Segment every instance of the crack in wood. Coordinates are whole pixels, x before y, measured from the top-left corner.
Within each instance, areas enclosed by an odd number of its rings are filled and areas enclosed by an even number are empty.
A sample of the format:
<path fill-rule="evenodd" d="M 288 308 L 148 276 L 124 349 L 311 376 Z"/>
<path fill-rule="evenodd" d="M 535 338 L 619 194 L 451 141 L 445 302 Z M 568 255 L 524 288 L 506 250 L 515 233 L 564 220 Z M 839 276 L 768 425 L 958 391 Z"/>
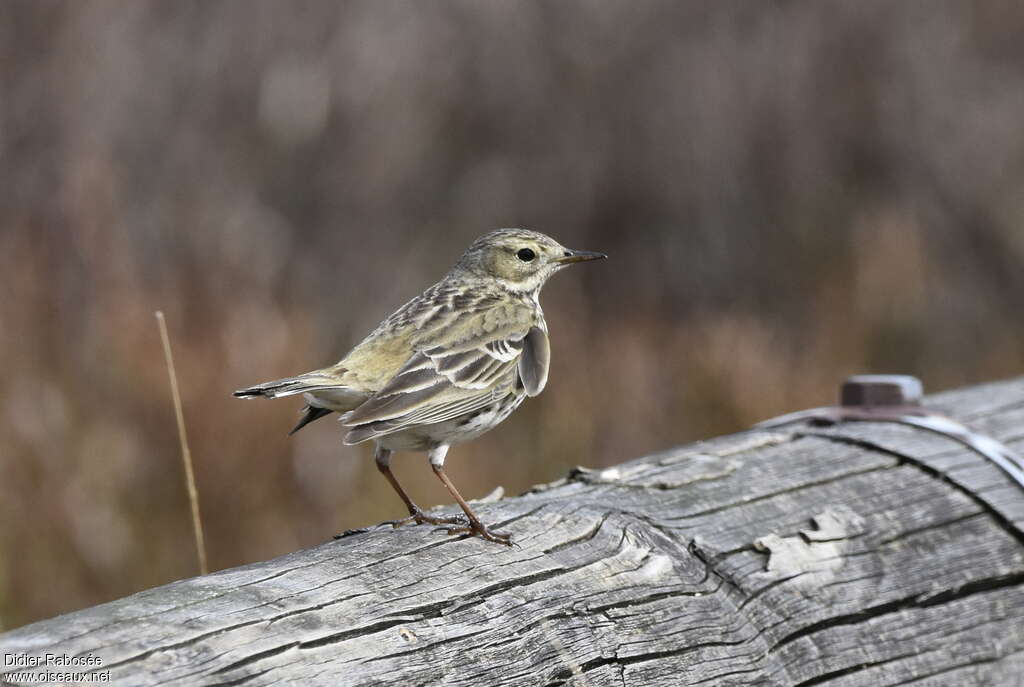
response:
<path fill-rule="evenodd" d="M 740 501 L 733 502 L 691 513 L 666 519 L 667 522 L 673 522 L 691 520 L 733 509 L 739 506 L 746 506 L 755 504 L 782 496 L 812 489 L 835 482 L 840 479 L 868 474 L 889 469 L 895 466 L 874 466 L 848 472 L 838 475 L 833 475 L 823 479 L 801 483 L 800 485 L 761 495 Z"/>
<path fill-rule="evenodd" d="M 855 613 L 831 617 L 803 627 L 783 637 L 769 649 L 769 653 L 778 651 L 784 646 L 802 638 L 810 636 L 825 630 L 845 625 L 857 624 L 911 608 L 924 608 L 948 603 L 995 590 L 1019 586 L 1024 584 L 1024 571 L 970 582 L 955 589 L 949 589 L 924 598 L 921 593 L 863 609 Z"/>
<path fill-rule="evenodd" d="M 627 666 L 667 658 L 676 657 L 695 652 L 703 649 L 715 647 L 730 647 L 744 644 L 747 640 L 739 640 L 735 641 L 713 641 L 698 643 L 679 648 L 647 652 L 625 656 L 599 657 L 580 664 L 580 669 L 584 674 L 607 665 Z M 553 678 L 565 680 L 571 677 L 572 673 L 567 669 L 555 674 Z"/>
<path fill-rule="evenodd" d="M 982 511 L 978 511 L 935 523 L 930 523 L 927 525 L 902 531 L 890 537 L 878 540 L 877 545 L 880 546 L 888 545 L 929 531 L 945 529 L 952 525 L 960 524 L 973 519 L 988 517 L 989 513 Z"/>
<path fill-rule="evenodd" d="M 917 676 L 908 681 L 902 681 L 896 684 L 892 687 L 898 687 L 901 685 L 912 685 L 924 680 L 948 673 L 957 671 L 974 666 L 978 666 L 998 663 L 1010 658 L 1024 654 L 1024 651 L 1012 651 L 1010 653 L 1000 656 L 975 659 L 967 662 L 946 667 L 940 670 Z"/>
<path fill-rule="evenodd" d="M 439 647 L 448 644 L 476 637 L 489 631 L 485 629 L 440 639 L 435 641 L 427 642 L 404 651 L 385 654 L 378 656 L 365 659 L 366 663 L 383 661 L 399 657 L 406 656 L 429 650 L 435 650 Z"/>
<path fill-rule="evenodd" d="M 594 539 L 606 522 L 613 514 L 611 511 L 606 511 L 590 528 L 578 536 L 559 543 L 555 546 L 544 549 L 543 553 L 549 555 L 563 550 L 573 546 L 587 543 Z"/>
<path fill-rule="evenodd" d="M 866 662 L 844 668 L 831 671 L 802 681 L 792 687 L 811 687 L 829 682 L 836 679 L 872 668 L 896 662 L 919 655 L 919 653 L 909 653 L 897 656 L 878 661 Z"/>
<path fill-rule="evenodd" d="M 903 463 L 911 465 L 936 478 L 948 484 L 975 503 L 994 520 L 996 524 L 1024 547 L 1024 532 L 1005 516 L 976 493 L 949 475 L 931 466 L 917 458 L 863 439 L 837 434 L 829 434 L 809 432 L 803 432 L 808 436 L 817 436 L 838 443 L 858 446 L 868 450 L 893 456 Z"/>
<path fill-rule="evenodd" d="M 235 687 L 263 676 L 270 672 L 274 668 L 268 668 L 268 669 L 254 673 L 248 674 L 239 678 L 233 679 L 228 681 L 224 681 L 209 683 L 209 687 Z"/>

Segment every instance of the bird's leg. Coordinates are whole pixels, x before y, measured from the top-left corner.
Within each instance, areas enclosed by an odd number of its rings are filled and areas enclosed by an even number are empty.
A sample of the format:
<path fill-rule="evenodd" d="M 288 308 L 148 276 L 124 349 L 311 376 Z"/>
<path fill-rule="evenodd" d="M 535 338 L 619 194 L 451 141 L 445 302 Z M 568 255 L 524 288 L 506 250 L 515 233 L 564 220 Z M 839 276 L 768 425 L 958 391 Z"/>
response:
<path fill-rule="evenodd" d="M 429 456 L 432 468 L 434 472 L 458 503 L 465 513 L 469 521 L 468 525 L 446 528 L 447 534 L 469 534 L 481 537 L 483 539 L 510 546 L 512 545 L 510 534 L 492 531 L 481 522 L 469 505 L 463 498 L 443 470 L 444 460 L 448 447 L 443 445 L 429 452 Z"/>
<path fill-rule="evenodd" d="M 439 525 L 465 524 L 465 520 L 461 516 L 440 517 L 428 515 L 413 502 L 390 470 L 391 451 L 378 446 L 375 452 L 375 462 L 379 471 L 383 474 L 405 504 L 409 511 L 409 517 L 389 522 L 395 528 L 411 523 Z"/>

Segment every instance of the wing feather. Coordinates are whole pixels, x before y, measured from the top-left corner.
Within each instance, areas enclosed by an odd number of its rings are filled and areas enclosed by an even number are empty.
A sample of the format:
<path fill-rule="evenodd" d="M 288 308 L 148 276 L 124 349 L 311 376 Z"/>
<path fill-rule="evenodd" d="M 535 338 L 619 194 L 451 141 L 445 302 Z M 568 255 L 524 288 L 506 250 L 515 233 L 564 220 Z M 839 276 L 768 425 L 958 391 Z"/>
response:
<path fill-rule="evenodd" d="M 534 389 L 539 393 L 547 374 L 546 334 L 541 342 L 531 344 L 529 338 L 534 330 L 543 331 L 535 325 L 536 315 L 529 307 L 514 308 L 504 304 L 486 311 L 465 313 L 454 322 L 447 323 L 447 338 L 430 331 L 402 368 L 377 392 L 345 418 L 344 424 L 352 429 L 345 440 L 352 443 L 396 432 L 411 426 L 444 422 L 486 406 L 506 394 L 516 381 L 517 367 L 521 376 L 525 351 L 532 346 L 529 383 L 524 383 L 527 390 Z"/>
<path fill-rule="evenodd" d="M 550 360 L 550 344 L 547 334 L 542 328 L 534 326 L 529 331 L 525 338 L 522 354 L 519 358 L 518 371 L 527 394 L 532 397 L 538 395 L 543 389 L 547 382 Z"/>

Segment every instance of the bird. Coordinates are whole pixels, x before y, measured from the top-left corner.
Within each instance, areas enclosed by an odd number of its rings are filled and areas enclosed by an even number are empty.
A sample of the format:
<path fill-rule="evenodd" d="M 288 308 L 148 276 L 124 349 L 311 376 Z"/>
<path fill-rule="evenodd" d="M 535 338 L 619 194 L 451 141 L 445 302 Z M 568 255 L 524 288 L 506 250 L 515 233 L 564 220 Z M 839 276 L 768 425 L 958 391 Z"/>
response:
<path fill-rule="evenodd" d="M 444 277 L 390 315 L 336 364 L 296 376 L 270 381 L 233 392 L 239 398 L 277 398 L 303 394 L 306 404 L 292 434 L 318 419 L 337 412 L 346 431 L 343 441 L 347 446 L 373 440 L 375 465 L 408 508 L 409 517 L 390 522 L 395 528 L 410 523 L 435 525 L 451 535 L 464 534 L 511 546 L 511 536 L 486 527 L 443 471 L 449 446 L 476 438 L 504 421 L 528 397 L 538 396 L 547 384 L 550 362 L 548 327 L 538 298 L 542 287 L 551 276 L 568 265 L 607 258 L 603 252 L 568 249 L 547 235 L 526 229 L 508 228 L 492 231 L 476 239 Z M 395 451 L 425 452 L 432 470 L 458 504 L 465 516 L 442 517 L 428 514 L 415 504 L 389 468 Z"/>

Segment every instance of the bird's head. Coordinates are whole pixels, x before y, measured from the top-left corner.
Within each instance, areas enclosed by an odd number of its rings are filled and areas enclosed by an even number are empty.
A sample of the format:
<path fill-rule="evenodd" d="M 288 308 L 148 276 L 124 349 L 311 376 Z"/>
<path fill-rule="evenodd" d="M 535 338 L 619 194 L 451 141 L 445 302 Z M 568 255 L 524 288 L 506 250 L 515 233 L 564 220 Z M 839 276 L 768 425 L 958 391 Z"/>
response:
<path fill-rule="evenodd" d="M 490 277 L 498 280 L 509 290 L 519 292 L 534 292 L 540 289 L 549 277 L 561 268 L 574 263 L 606 258 L 606 254 L 590 251 L 568 249 L 553 239 L 541 233 L 523 229 L 500 229 L 484 235 L 473 242 L 456 265 L 455 270 L 483 277 Z"/>

